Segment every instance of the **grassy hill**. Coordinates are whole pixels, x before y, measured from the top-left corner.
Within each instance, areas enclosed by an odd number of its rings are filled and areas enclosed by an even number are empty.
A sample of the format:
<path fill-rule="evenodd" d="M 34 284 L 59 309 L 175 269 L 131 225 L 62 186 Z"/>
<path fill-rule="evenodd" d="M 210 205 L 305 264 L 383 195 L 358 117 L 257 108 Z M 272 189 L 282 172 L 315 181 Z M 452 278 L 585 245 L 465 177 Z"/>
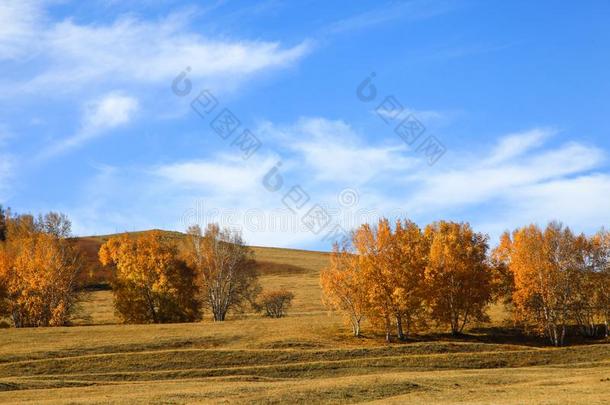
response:
<path fill-rule="evenodd" d="M 539 340 L 522 340 L 502 329 L 505 312 L 498 306 L 492 308 L 492 324 L 474 325 L 463 338 L 454 338 L 437 330 L 406 343 L 386 344 L 365 325 L 365 338 L 353 339 L 339 316 L 325 312 L 320 300 L 319 271 L 328 261 L 328 253 L 284 249 L 254 247 L 263 288 L 285 287 L 295 293 L 294 305 L 285 319 L 266 319 L 257 314 L 245 314 L 217 324 L 207 319 L 200 323 L 157 325 L 117 325 L 112 310 L 111 291 L 89 290 L 74 327 L 0 330 L 0 402 L 65 403 L 153 403 L 174 404 L 207 402 L 218 403 L 353 403 L 367 401 L 390 403 L 590 403 L 605 403 L 610 393 L 610 346 L 604 342 L 557 349 L 544 347 Z M 95 265 L 98 247 L 108 236 L 80 238 L 91 264 L 91 281 L 106 283 L 108 274 Z M 167 237 L 180 238 L 180 233 L 166 233 Z M 485 333 L 495 327 L 496 334 Z"/>
<path fill-rule="evenodd" d="M 253 246 L 258 272 L 264 276 L 272 275 L 287 276 L 299 274 L 315 274 L 328 263 L 328 253 L 302 250 L 262 247 Z M 87 268 L 80 278 L 83 284 L 91 286 L 109 284 L 110 276 L 109 269 L 105 268 L 99 263 L 98 254 L 101 245 L 114 235 L 97 236 L 74 238 L 75 242 L 84 254 Z M 179 244 L 186 235 L 180 232 L 168 231 L 161 231 L 165 238 Z M 136 236 L 150 231 L 132 232 L 127 234 Z"/>
<path fill-rule="evenodd" d="M 328 253 L 302 250 L 261 247 L 253 246 L 257 269 L 263 288 L 275 289 L 280 288 L 287 288 L 295 293 L 291 313 L 296 314 L 311 312 L 319 312 L 324 310 L 321 301 L 321 291 L 319 285 L 319 272 L 328 262 Z M 112 306 L 112 296 L 109 290 L 110 270 L 101 266 L 98 260 L 98 252 L 101 245 L 114 235 L 105 235 L 77 238 L 76 242 L 84 253 L 87 264 L 87 269 L 81 277 L 81 283 L 99 290 L 88 292 L 75 320 L 75 324 L 105 324 L 118 322 L 113 313 Z M 163 231 L 165 237 L 178 243 L 185 237 L 184 233 Z M 129 233 L 135 235 L 143 232 Z"/>

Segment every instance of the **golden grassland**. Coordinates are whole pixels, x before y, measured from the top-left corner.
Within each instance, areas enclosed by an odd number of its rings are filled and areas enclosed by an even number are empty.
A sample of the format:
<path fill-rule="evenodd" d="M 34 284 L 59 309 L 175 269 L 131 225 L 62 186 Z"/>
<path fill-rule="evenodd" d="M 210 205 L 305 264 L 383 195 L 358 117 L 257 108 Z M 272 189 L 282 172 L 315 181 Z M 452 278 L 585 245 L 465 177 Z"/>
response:
<path fill-rule="evenodd" d="M 544 346 L 540 340 L 520 338 L 505 327 L 507 315 L 501 306 L 491 307 L 491 324 L 474 325 L 463 338 L 454 338 L 437 330 L 404 343 L 386 344 L 365 325 L 365 338 L 350 338 L 349 330 L 338 315 L 327 313 L 321 303 L 319 272 L 329 257 L 325 253 L 269 248 L 255 248 L 263 288 L 285 287 L 295 293 L 294 305 L 285 319 L 266 319 L 257 314 L 233 314 L 228 322 L 214 323 L 207 319 L 201 323 L 153 325 L 119 325 L 113 313 L 111 291 L 88 291 L 72 327 L 28 329 L 0 329 L 0 403 L 152 403 L 175 404 L 208 402 L 217 403 L 352 403 L 374 401 L 382 403 L 509 403 L 514 404 L 565 403 L 607 404 L 610 393 L 610 346 L 604 340 L 557 349 Z M 89 238 L 91 252 L 105 238 Z"/>

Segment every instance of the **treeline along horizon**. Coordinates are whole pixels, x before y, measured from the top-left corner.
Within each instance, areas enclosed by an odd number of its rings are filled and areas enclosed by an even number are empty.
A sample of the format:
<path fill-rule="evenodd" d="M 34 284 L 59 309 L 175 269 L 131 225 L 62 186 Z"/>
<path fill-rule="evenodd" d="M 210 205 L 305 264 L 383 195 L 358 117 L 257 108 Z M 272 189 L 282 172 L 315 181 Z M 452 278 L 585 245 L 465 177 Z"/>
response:
<path fill-rule="evenodd" d="M 530 225 L 503 234 L 497 247 L 490 249 L 488 235 L 474 231 L 468 223 L 439 221 L 421 228 L 410 220 L 397 220 L 394 224 L 382 217 L 376 225 L 362 224 L 342 246 L 335 245 L 327 267 L 319 274 L 324 303 L 331 309 L 342 312 L 351 325 L 353 334 L 360 337 L 362 321 L 367 318 L 372 328 L 383 331 L 387 340 L 402 339 L 440 324 L 457 335 L 474 322 L 488 322 L 487 309 L 491 303 L 500 302 L 511 312 L 515 323 L 527 331 L 546 336 L 553 345 L 563 345 L 571 325 L 587 338 L 609 334 L 610 305 L 610 233 L 603 228 L 594 235 L 576 234 L 558 222 L 551 222 L 544 228 Z M 210 223 L 205 230 L 192 225 L 181 240 L 167 238 L 159 231 L 112 236 L 99 249 L 99 262 L 111 269 L 114 309 L 123 323 L 196 322 L 209 313 L 213 321 L 224 321 L 228 314 L 252 309 L 274 317 L 283 317 L 295 294 L 285 290 L 262 292 L 255 266 L 253 253 L 237 232 Z M 71 223 L 64 214 L 51 212 L 42 216 L 17 215 L 0 207 L 0 317 L 7 317 L 14 327 L 68 326 L 81 295 L 78 279 L 86 267 L 82 252 L 71 237 Z"/>

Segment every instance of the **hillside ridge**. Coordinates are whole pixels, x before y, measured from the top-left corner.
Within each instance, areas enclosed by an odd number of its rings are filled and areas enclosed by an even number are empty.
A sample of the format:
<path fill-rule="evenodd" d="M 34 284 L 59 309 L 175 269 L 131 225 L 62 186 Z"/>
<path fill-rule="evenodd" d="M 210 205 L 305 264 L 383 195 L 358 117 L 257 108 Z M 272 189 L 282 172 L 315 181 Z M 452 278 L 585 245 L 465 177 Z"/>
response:
<path fill-rule="evenodd" d="M 253 250 L 257 268 L 259 274 L 286 274 L 307 273 L 317 276 L 321 268 L 327 264 L 330 252 L 288 248 L 259 246 L 249 245 Z M 80 278 L 81 285 L 85 287 L 109 287 L 111 279 L 111 269 L 100 264 L 98 257 L 98 253 L 102 244 L 113 237 L 123 235 L 141 235 L 156 231 L 160 232 L 165 236 L 178 242 L 187 235 L 182 232 L 157 229 L 126 232 L 113 234 L 82 236 L 72 238 L 83 253 L 86 263 L 86 267 Z"/>

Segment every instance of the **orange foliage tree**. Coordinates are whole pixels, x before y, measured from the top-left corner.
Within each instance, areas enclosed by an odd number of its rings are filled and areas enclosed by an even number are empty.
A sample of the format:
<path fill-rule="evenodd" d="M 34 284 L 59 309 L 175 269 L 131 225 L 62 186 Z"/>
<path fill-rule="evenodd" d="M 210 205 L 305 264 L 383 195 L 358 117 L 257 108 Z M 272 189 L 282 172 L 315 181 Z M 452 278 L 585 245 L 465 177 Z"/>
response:
<path fill-rule="evenodd" d="M 452 334 L 460 334 L 469 321 L 474 320 L 482 321 L 487 320 L 485 309 L 492 299 L 493 285 L 492 273 L 486 255 L 488 248 L 486 236 L 474 232 L 469 224 L 442 221 L 428 226 L 425 233 L 429 240 L 430 248 L 427 267 L 425 273 L 425 281 L 427 292 L 427 301 L 430 307 L 432 318 L 439 323 L 449 324 Z"/>
<path fill-rule="evenodd" d="M 177 247 L 164 239 L 160 232 L 155 231 L 134 237 L 126 235 L 111 238 L 100 248 L 99 257 L 102 264 L 116 266 L 113 282 L 114 305 L 118 314 L 125 323 L 146 323 L 187 322 L 199 320 L 201 316 L 197 295 L 196 272 L 183 261 L 179 259 Z"/>
<path fill-rule="evenodd" d="M 428 244 L 420 228 L 412 221 L 397 221 L 393 230 L 387 219 L 380 219 L 375 230 L 367 225 L 361 227 L 354 233 L 354 242 L 359 258 L 359 264 L 363 270 L 364 283 L 368 296 L 368 304 L 373 322 L 384 326 L 387 341 L 390 341 L 392 322 L 395 326 L 398 339 L 404 339 L 418 325 L 424 322 L 424 273 L 427 261 Z"/>
<path fill-rule="evenodd" d="M 78 299 L 76 279 L 83 266 L 80 254 L 66 237 L 70 235 L 70 223 L 64 215 L 50 213 L 35 220 L 30 214 L 12 217 L 7 215 L 4 219 L 4 241 L 0 243 L 0 312 L 11 317 L 15 327 L 50 326 L 66 325 Z"/>
<path fill-rule="evenodd" d="M 512 242 L 510 233 L 506 232 L 500 236 L 500 238 L 498 246 L 492 250 L 490 257 L 490 263 L 493 273 L 493 277 L 495 298 L 502 300 L 506 308 L 511 312 L 514 310 L 512 299 L 514 288 L 514 276 L 510 269 L 511 248 Z"/>
<path fill-rule="evenodd" d="M 373 323 L 384 328 L 387 341 L 391 338 L 393 324 L 399 339 L 403 339 L 425 320 L 424 295 L 423 281 L 427 258 L 427 242 L 421 230 L 415 223 L 408 221 L 397 221 L 393 230 L 387 219 L 381 219 L 375 228 L 365 224 L 355 231 L 352 236 L 353 251 L 347 251 L 344 246 L 341 250 L 336 246 L 331 257 L 330 266 L 322 272 L 321 279 L 325 300 L 331 307 L 344 311 L 348 316 L 352 324 L 353 332 L 357 337 L 360 333 L 360 323 L 366 313 Z"/>
<path fill-rule="evenodd" d="M 603 229 L 592 238 L 593 262 L 593 268 L 590 276 L 592 280 L 590 293 L 592 296 L 592 305 L 598 318 L 605 326 L 605 336 L 609 338 L 610 332 L 610 239 L 610 232 Z"/>
<path fill-rule="evenodd" d="M 404 326 L 405 336 L 409 335 L 411 331 L 427 323 L 424 303 L 427 292 L 425 286 L 425 272 L 429 257 L 429 242 L 418 225 L 411 221 L 397 222 L 395 228 L 393 262 L 394 270 L 393 277 L 396 287 L 394 294 L 397 305 L 396 318 L 398 337 L 403 339 L 403 322 Z"/>
<path fill-rule="evenodd" d="M 581 277 L 589 261 L 587 252 L 588 244 L 584 236 L 576 236 L 567 228 L 553 221 L 544 231 L 534 224 L 514 231 L 510 240 L 505 242 L 510 253 L 509 267 L 514 277 L 514 285 L 513 300 L 517 319 L 535 327 L 538 331 L 545 334 L 555 346 L 563 345 L 567 325 L 574 317 L 575 310 L 582 305 L 587 305 L 585 301 L 579 300 L 578 291 L 586 286 Z"/>
<path fill-rule="evenodd" d="M 366 224 L 355 231 L 353 241 L 354 246 L 358 254 L 358 264 L 361 268 L 364 285 L 367 296 L 369 317 L 374 324 L 383 326 L 387 341 L 390 341 L 393 319 L 398 313 L 399 307 L 395 293 L 396 285 L 393 279 L 394 268 L 392 267 L 394 258 L 392 250 L 394 242 L 388 219 L 381 219 L 375 229 Z"/>
<path fill-rule="evenodd" d="M 358 256 L 348 250 L 346 246 L 340 247 L 335 243 L 330 258 L 330 263 L 328 267 L 322 269 L 320 282 L 323 292 L 323 302 L 330 309 L 342 311 L 351 324 L 353 335 L 357 337 L 361 336 L 361 323 L 364 317 L 368 307 L 368 300 L 366 288 L 361 268 L 358 262 Z"/>

